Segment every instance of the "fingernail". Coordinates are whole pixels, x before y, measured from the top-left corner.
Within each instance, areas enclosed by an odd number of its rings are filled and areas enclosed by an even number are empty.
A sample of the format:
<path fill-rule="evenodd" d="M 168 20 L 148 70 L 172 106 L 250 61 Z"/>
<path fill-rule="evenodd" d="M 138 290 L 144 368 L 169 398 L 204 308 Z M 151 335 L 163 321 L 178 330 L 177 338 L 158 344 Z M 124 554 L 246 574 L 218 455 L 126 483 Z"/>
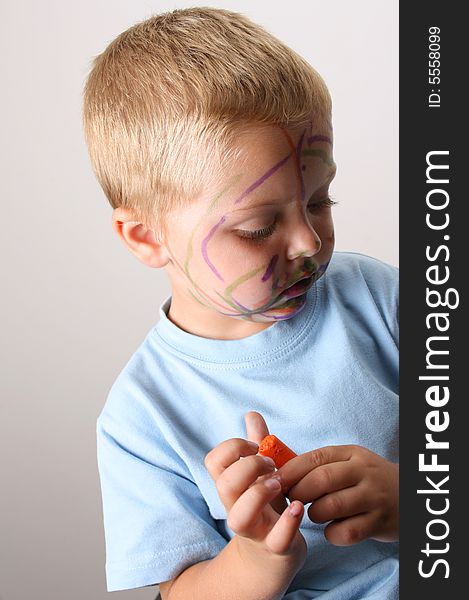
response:
<path fill-rule="evenodd" d="M 272 478 L 268 479 L 264 482 L 264 484 L 265 486 L 271 490 L 280 490 L 281 488 L 280 482 L 276 479 Z"/>
<path fill-rule="evenodd" d="M 261 457 L 270 467 L 275 468 L 275 464 L 274 460 L 270 457 L 265 456 L 261 456 Z"/>
<path fill-rule="evenodd" d="M 300 515 L 303 509 L 303 508 L 300 502 L 295 501 L 291 503 L 289 510 L 290 515 L 294 517 L 296 517 Z"/>
<path fill-rule="evenodd" d="M 271 475 L 271 477 L 277 480 L 282 486 L 282 477 L 281 475 L 278 471 Z"/>
<path fill-rule="evenodd" d="M 259 446 L 258 445 L 258 444 L 252 441 L 249 441 L 247 442 L 250 447 L 254 450 L 257 451 Z"/>

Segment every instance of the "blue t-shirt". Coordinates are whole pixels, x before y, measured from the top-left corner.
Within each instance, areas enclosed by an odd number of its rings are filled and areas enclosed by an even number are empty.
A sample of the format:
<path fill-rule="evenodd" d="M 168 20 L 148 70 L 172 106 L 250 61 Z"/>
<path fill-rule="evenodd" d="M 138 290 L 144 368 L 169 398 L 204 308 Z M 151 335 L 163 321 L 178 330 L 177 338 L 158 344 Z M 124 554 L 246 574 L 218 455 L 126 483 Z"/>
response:
<path fill-rule="evenodd" d="M 270 430 L 299 454 L 328 445 L 359 444 L 393 462 L 398 462 L 398 269 L 360 254 L 336 252 L 325 273 L 308 292 L 305 308 L 291 319 L 280 321 L 254 335 L 239 340 L 216 340 L 199 337 L 181 330 L 167 318 L 170 297 L 161 306 L 159 320 L 115 381 L 97 423 L 98 457 L 104 512 L 107 588 L 111 591 L 145 586 L 172 579 L 192 564 L 215 557 L 234 535 L 226 524 L 226 512 L 204 463 L 205 455 L 222 441 L 235 437 L 246 438 L 244 415 L 253 409 L 263 415 Z M 309 600 L 318 596 L 326 600 L 390 600 L 398 597 L 398 544 L 367 540 L 349 547 L 336 547 L 324 539 L 323 527 L 310 521 L 306 509 L 300 528 L 307 543 L 307 559 L 283 598 L 290 600 Z"/>

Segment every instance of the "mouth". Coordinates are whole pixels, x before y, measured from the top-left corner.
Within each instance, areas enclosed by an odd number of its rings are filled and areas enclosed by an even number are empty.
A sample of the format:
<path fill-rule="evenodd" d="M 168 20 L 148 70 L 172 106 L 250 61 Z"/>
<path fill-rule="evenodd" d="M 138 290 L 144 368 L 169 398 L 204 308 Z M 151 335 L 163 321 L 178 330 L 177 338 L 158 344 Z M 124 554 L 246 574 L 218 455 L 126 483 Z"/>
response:
<path fill-rule="evenodd" d="M 285 303 L 287 301 L 296 298 L 305 294 L 315 282 L 316 271 L 308 276 L 303 277 L 293 284 L 287 288 L 280 294 L 275 302 L 274 306 Z"/>
<path fill-rule="evenodd" d="M 289 298 L 293 298 L 306 292 L 311 286 L 314 282 L 314 277 L 315 273 L 313 273 L 300 279 L 292 285 L 287 288 L 283 291 L 281 295 L 285 295 Z"/>

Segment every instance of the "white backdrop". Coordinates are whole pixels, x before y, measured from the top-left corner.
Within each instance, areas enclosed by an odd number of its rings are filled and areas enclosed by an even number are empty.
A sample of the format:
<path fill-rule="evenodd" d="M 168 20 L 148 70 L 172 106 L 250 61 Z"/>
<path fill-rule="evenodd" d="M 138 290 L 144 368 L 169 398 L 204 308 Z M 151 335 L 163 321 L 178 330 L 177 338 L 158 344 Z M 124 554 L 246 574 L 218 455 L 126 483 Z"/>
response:
<path fill-rule="evenodd" d="M 111 211 L 91 171 L 81 130 L 81 93 L 91 61 L 120 32 L 151 14 L 198 3 L 140 0 L 41 0 L 21 0 L 0 5 L 1 109 L 2 113 L 1 158 L 2 330 L 0 444 L 1 469 L 0 600 L 100 600 L 105 598 L 104 547 L 100 490 L 95 455 L 95 422 L 113 380 L 156 320 L 159 304 L 170 292 L 165 274 L 142 266 L 124 247 L 111 230 Z M 310 61 L 328 83 L 334 102 L 335 156 L 339 171 L 330 192 L 341 203 L 334 209 L 338 249 L 359 251 L 398 265 L 398 30 L 397 0 L 300 0 L 281 3 L 241 0 L 211 2 L 204 0 L 199 3 L 242 12 L 271 31 Z M 115 593 L 121 599 L 154 599 L 156 588 Z"/>

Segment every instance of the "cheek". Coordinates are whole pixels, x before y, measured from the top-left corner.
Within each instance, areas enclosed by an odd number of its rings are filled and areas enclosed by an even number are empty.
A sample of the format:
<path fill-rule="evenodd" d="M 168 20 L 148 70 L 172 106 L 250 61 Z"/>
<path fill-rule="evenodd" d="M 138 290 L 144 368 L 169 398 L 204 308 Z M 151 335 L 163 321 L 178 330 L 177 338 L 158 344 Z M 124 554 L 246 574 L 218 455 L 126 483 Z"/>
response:
<path fill-rule="evenodd" d="M 273 258 L 272 251 L 265 246 L 220 233 L 216 232 L 213 236 L 208 235 L 195 237 L 192 242 L 192 247 L 188 249 L 187 255 L 190 259 L 187 262 L 196 273 L 205 280 L 209 279 L 219 289 L 234 285 L 245 290 L 255 285 L 265 286 L 266 282 L 262 278 Z"/>
<path fill-rule="evenodd" d="M 327 245 L 333 245 L 335 241 L 334 225 L 331 217 L 325 217 L 318 220 L 312 223 L 315 230 L 321 240 L 323 249 Z"/>
<path fill-rule="evenodd" d="M 261 266 L 246 272 L 234 279 L 230 285 L 226 286 L 223 292 L 224 298 L 235 303 L 240 307 L 251 310 L 257 310 L 269 306 L 272 301 L 278 294 L 274 288 L 277 282 L 274 272 L 270 268 L 269 264 L 265 264 Z"/>
<path fill-rule="evenodd" d="M 322 238 L 321 237 L 323 245 L 328 245 L 333 246 L 335 243 L 335 234 L 333 226 L 330 226 L 325 232 Z"/>
<path fill-rule="evenodd" d="M 242 249 L 237 249 L 236 253 L 231 254 L 224 270 L 227 285 L 224 287 L 228 293 L 233 292 L 253 301 L 261 299 L 268 299 L 272 294 L 272 290 L 277 280 L 277 266 L 279 255 L 265 250 L 260 251 L 246 250 Z"/>

